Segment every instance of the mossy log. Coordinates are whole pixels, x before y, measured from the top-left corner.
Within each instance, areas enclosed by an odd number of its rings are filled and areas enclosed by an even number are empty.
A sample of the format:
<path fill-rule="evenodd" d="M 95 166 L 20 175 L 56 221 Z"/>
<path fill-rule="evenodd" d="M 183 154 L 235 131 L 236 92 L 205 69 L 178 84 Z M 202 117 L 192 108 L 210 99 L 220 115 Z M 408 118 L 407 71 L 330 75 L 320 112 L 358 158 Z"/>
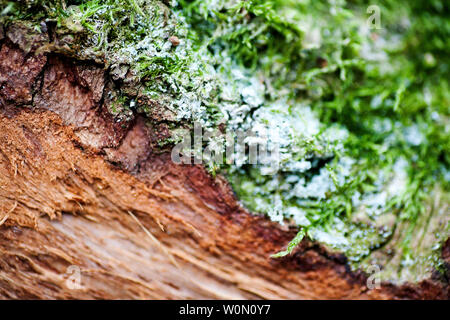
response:
<path fill-rule="evenodd" d="M 106 93 L 111 81 L 102 64 L 75 60 L 56 52 L 37 53 L 39 38 L 29 39 L 22 29 L 0 29 L 0 299 L 30 298 L 35 299 L 279 299 L 336 299 L 449 298 L 449 286 L 441 279 L 430 278 L 417 284 L 394 285 L 382 282 L 380 289 L 367 289 L 368 276 L 361 272 L 351 272 L 344 255 L 329 252 L 324 248 L 305 239 L 293 254 L 281 259 L 269 258 L 293 238 L 297 230 L 283 227 L 263 217 L 253 215 L 242 208 L 226 181 L 219 176 L 213 178 L 199 165 L 176 165 L 170 161 L 170 154 L 154 151 L 156 137 L 162 132 L 145 125 L 145 119 L 138 116 L 126 126 L 116 123 L 106 111 Z M 70 286 L 71 266 L 77 267 L 80 272 L 79 287 Z M 443 249 L 444 260 L 449 261 L 449 241 Z"/>

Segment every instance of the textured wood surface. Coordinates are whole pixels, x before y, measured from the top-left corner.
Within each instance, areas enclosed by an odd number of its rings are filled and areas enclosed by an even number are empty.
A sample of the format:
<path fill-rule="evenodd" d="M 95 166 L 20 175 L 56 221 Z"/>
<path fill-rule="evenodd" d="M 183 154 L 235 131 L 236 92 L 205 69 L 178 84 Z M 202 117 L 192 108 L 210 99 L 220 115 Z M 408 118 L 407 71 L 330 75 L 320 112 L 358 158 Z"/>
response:
<path fill-rule="evenodd" d="M 72 60 L 55 54 L 33 54 L 33 42 L 45 39 L 23 40 L 18 30 L 8 30 L 0 43 L 0 298 L 164 299 L 324 299 L 448 298 L 448 286 L 432 279 L 416 285 L 395 286 L 384 283 L 380 289 L 368 290 L 364 274 L 351 272 L 343 255 L 330 253 L 316 244 L 304 241 L 292 256 L 276 261 L 269 257 L 289 242 L 296 232 L 249 213 L 239 205 L 227 183 L 221 177 L 211 178 L 201 166 L 175 165 L 170 160 L 170 155 L 153 153 L 153 138 L 161 133 L 156 128 L 153 132 L 139 116 L 125 126 L 116 124 L 106 111 L 105 93 L 109 82 L 101 66 Z M 74 289 L 72 281 L 75 269 L 79 273 L 80 285 Z"/>

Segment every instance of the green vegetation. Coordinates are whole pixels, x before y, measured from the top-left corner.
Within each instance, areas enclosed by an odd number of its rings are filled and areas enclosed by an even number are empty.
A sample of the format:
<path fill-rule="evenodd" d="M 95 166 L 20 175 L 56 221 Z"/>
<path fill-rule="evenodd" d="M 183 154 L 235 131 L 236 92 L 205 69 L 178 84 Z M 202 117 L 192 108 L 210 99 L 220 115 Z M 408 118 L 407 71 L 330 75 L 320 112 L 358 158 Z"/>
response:
<path fill-rule="evenodd" d="M 450 234 L 448 209 L 450 172 L 449 85 L 450 29 L 449 8 L 445 1 L 349 1 L 275 0 L 229 1 L 221 0 L 173 1 L 169 6 L 157 1 L 132 0 L 124 1 L 29 1 L 3 4 L 2 19 L 11 20 L 53 21 L 57 24 L 56 34 L 74 34 L 77 40 L 70 43 L 80 59 L 106 59 L 112 74 L 118 76 L 123 85 L 111 112 L 118 117 L 132 106 L 152 118 L 155 108 L 163 108 L 164 120 L 173 122 L 173 128 L 189 125 L 196 120 L 212 130 L 223 123 L 231 130 L 253 130 L 260 134 L 268 127 L 269 146 L 280 145 L 279 168 L 273 172 L 266 164 L 250 165 L 245 150 L 238 150 L 224 166 L 209 161 L 206 165 L 214 173 L 219 170 L 228 177 L 242 203 L 255 213 L 267 214 L 273 221 L 300 226 L 299 235 L 277 257 L 288 255 L 305 236 L 346 254 L 352 267 L 366 268 L 375 263 L 383 264 L 383 279 L 395 281 L 419 281 L 441 265 L 439 246 Z M 367 23 L 369 5 L 380 6 L 380 29 L 372 29 Z M 210 144 L 221 139 L 210 138 Z"/>

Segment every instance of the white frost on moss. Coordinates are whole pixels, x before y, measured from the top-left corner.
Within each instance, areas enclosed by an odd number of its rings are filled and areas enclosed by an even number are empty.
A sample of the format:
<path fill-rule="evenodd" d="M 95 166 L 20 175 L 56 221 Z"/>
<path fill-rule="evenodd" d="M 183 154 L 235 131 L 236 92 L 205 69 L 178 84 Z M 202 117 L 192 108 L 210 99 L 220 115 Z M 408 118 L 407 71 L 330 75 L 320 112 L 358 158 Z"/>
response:
<path fill-rule="evenodd" d="M 424 136 L 420 130 L 419 126 L 416 124 L 414 124 L 405 128 L 404 129 L 404 135 L 406 142 L 413 146 L 417 146 L 421 144 L 425 141 L 425 137 Z"/>
<path fill-rule="evenodd" d="M 338 219 L 335 219 L 336 224 L 333 230 L 325 230 L 321 227 L 313 227 L 309 229 L 308 233 L 311 238 L 312 239 L 330 246 L 336 249 L 343 249 L 349 247 L 349 242 L 347 238 L 339 231 L 339 225 L 343 225 L 342 221 Z"/>

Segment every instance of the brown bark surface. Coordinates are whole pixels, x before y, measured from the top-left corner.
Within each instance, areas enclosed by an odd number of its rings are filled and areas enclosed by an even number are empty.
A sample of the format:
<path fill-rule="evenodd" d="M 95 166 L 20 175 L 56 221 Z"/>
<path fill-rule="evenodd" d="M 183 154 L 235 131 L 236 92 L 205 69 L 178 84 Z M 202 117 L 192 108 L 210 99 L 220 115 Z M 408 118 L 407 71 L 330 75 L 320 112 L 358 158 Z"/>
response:
<path fill-rule="evenodd" d="M 107 111 L 107 92 L 111 81 L 101 65 L 73 60 L 54 54 L 34 54 L 42 39 L 24 40 L 16 30 L 3 30 L 0 34 L 0 297 L 7 298 L 166 299 L 260 299 L 330 299 L 448 298 L 448 284 L 434 278 L 415 285 L 394 286 L 384 283 L 380 289 L 367 290 L 365 274 L 351 272 L 344 256 L 330 253 L 320 246 L 304 240 L 292 256 L 276 260 L 269 257 L 288 243 L 296 233 L 264 218 L 252 215 L 240 206 L 225 180 L 220 177 L 213 178 L 200 166 L 176 165 L 170 161 L 170 154 L 154 152 L 153 143 L 160 132 L 145 125 L 143 117 L 137 115 L 133 121 L 125 125 L 115 122 Z M 68 284 L 68 267 L 75 265 L 81 272 L 81 288 L 71 290 Z"/>

